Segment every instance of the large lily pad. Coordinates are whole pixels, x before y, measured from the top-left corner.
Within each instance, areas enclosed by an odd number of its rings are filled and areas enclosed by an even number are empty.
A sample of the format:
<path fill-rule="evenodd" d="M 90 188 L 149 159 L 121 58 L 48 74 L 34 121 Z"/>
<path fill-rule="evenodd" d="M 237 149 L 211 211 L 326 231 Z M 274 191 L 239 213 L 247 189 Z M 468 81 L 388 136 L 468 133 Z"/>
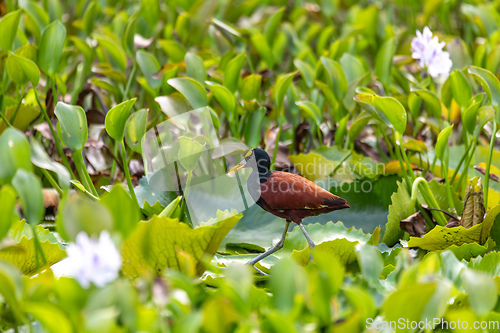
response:
<path fill-rule="evenodd" d="M 193 229 L 186 224 L 181 222 L 177 219 L 165 218 L 154 216 L 151 220 L 140 222 L 136 230 L 125 240 L 122 251 L 123 261 L 123 273 L 132 278 L 136 277 L 143 272 L 151 269 L 155 272 L 159 272 L 166 268 L 180 269 L 179 252 L 188 253 L 196 263 L 196 275 L 201 275 L 205 269 L 203 262 L 207 258 L 213 257 L 224 238 L 242 216 L 240 215 L 231 215 L 231 213 L 219 211 L 217 217 L 218 223 L 211 225 L 202 224 L 202 226 Z"/>
<path fill-rule="evenodd" d="M 7 261 L 19 268 L 25 275 L 32 275 L 39 271 L 42 267 L 41 257 L 38 258 L 38 266 L 37 263 L 37 256 L 35 248 L 35 242 L 31 227 L 23 220 L 15 223 L 9 231 L 8 236 L 16 243 L 10 246 L 0 249 L 0 259 Z M 50 266 L 56 263 L 66 257 L 66 252 L 58 242 L 54 235 L 48 230 L 39 225 L 35 229 L 41 244 L 41 248 L 47 261 L 47 265 Z"/>
<path fill-rule="evenodd" d="M 498 205 L 489 211 L 482 223 L 467 229 L 461 226 L 452 228 L 437 226 L 421 238 L 412 237 L 411 236 L 407 246 L 414 247 L 418 247 L 430 251 L 443 250 L 453 245 L 459 246 L 463 244 L 473 243 L 484 244 L 489 234 L 496 217 L 500 212 L 500 205 Z"/>

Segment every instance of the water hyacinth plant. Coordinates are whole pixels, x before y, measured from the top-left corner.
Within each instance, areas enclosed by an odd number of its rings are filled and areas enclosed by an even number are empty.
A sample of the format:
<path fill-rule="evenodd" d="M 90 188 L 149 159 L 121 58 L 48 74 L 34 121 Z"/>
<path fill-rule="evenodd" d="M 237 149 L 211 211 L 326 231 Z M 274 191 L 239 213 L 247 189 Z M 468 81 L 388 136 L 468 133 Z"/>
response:
<path fill-rule="evenodd" d="M 208 0 L 191 1 L 123 0 L 24 1 L 0 1 L 0 332 L 454 332 L 458 321 L 463 332 L 500 332 L 500 150 L 498 132 L 500 100 L 500 14 L 497 2 L 464 0 L 460 1 L 246 1 Z M 255 188 L 248 189 L 249 168 L 227 174 L 252 147 L 272 162 L 256 176 L 258 187 L 277 170 L 284 179 L 309 179 L 322 189 L 293 195 L 283 186 L 264 199 L 276 216 L 255 205 Z M 346 200 L 351 208 L 328 213 L 315 191 L 331 198 L 327 191 Z M 313 207 L 326 213 L 301 219 L 301 225 L 282 229 L 298 207 L 305 218 Z M 267 248 L 282 248 L 263 258 Z"/>
<path fill-rule="evenodd" d="M 417 36 L 412 39 L 411 45 L 412 57 L 417 60 L 421 69 L 426 69 L 430 76 L 434 78 L 441 76 L 446 77 L 449 75 L 452 64 L 449 53 L 443 50 L 446 42 L 439 42 L 438 37 L 433 35 L 430 29 L 426 26 L 424 28 L 422 33 L 417 30 L 416 32 Z"/>
<path fill-rule="evenodd" d="M 54 266 L 53 268 L 55 276 L 66 276 L 74 278 L 79 282 L 82 287 L 88 288 L 92 282 L 96 287 L 102 287 L 108 283 L 114 281 L 118 276 L 122 264 L 121 257 L 108 232 L 106 230 L 101 232 L 98 238 L 94 239 L 88 236 L 85 232 L 81 232 L 77 235 L 75 243 L 69 243 L 66 248 L 67 258 Z"/>

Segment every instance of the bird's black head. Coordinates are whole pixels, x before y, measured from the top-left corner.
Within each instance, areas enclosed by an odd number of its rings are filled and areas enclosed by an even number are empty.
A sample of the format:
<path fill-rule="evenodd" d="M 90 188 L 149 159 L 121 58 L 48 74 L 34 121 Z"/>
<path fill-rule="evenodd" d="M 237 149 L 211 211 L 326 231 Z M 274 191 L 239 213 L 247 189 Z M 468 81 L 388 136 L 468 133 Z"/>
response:
<path fill-rule="evenodd" d="M 257 170 L 260 175 L 264 175 L 268 173 L 271 165 L 271 161 L 269 156 L 265 150 L 258 148 L 256 148 L 251 150 L 245 155 L 245 159 L 229 171 L 230 174 L 241 168 L 250 167 Z"/>
<path fill-rule="evenodd" d="M 271 164 L 271 160 L 267 152 L 260 148 L 254 148 L 256 149 L 252 149 L 252 155 L 254 155 L 259 173 L 260 174 L 266 174 L 270 169 Z"/>

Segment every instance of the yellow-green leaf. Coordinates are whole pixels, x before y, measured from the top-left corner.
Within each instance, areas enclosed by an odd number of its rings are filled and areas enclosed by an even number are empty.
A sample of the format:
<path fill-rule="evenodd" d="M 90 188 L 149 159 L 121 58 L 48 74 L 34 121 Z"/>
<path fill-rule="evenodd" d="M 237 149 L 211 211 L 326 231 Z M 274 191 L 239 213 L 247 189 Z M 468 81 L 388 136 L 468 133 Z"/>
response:
<path fill-rule="evenodd" d="M 124 241 L 122 254 L 124 274 L 132 278 L 139 276 L 143 270 L 151 270 L 157 272 L 167 268 L 180 270 L 178 251 L 182 251 L 189 254 L 196 262 L 196 274 L 201 275 L 205 269 L 203 261 L 210 258 L 215 254 L 224 238 L 242 216 L 240 215 L 231 215 L 231 213 L 218 211 L 217 218 L 221 222 L 211 225 L 204 224 L 194 229 L 176 219 L 154 216 L 150 221 L 141 221 L 135 231 Z"/>

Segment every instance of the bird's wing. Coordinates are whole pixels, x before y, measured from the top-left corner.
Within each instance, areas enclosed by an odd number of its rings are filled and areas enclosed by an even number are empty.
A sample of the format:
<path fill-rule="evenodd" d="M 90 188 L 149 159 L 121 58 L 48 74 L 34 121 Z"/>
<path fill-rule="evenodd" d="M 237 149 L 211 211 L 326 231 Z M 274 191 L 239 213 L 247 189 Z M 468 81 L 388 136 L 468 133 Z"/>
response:
<path fill-rule="evenodd" d="M 344 208 L 347 201 L 327 191 L 310 181 L 298 175 L 290 173 L 277 171 L 272 173 L 264 183 L 260 187 L 260 193 L 261 197 L 267 204 L 270 208 L 278 210 L 297 209 L 320 209 L 328 207 L 334 208 L 336 206 Z"/>

